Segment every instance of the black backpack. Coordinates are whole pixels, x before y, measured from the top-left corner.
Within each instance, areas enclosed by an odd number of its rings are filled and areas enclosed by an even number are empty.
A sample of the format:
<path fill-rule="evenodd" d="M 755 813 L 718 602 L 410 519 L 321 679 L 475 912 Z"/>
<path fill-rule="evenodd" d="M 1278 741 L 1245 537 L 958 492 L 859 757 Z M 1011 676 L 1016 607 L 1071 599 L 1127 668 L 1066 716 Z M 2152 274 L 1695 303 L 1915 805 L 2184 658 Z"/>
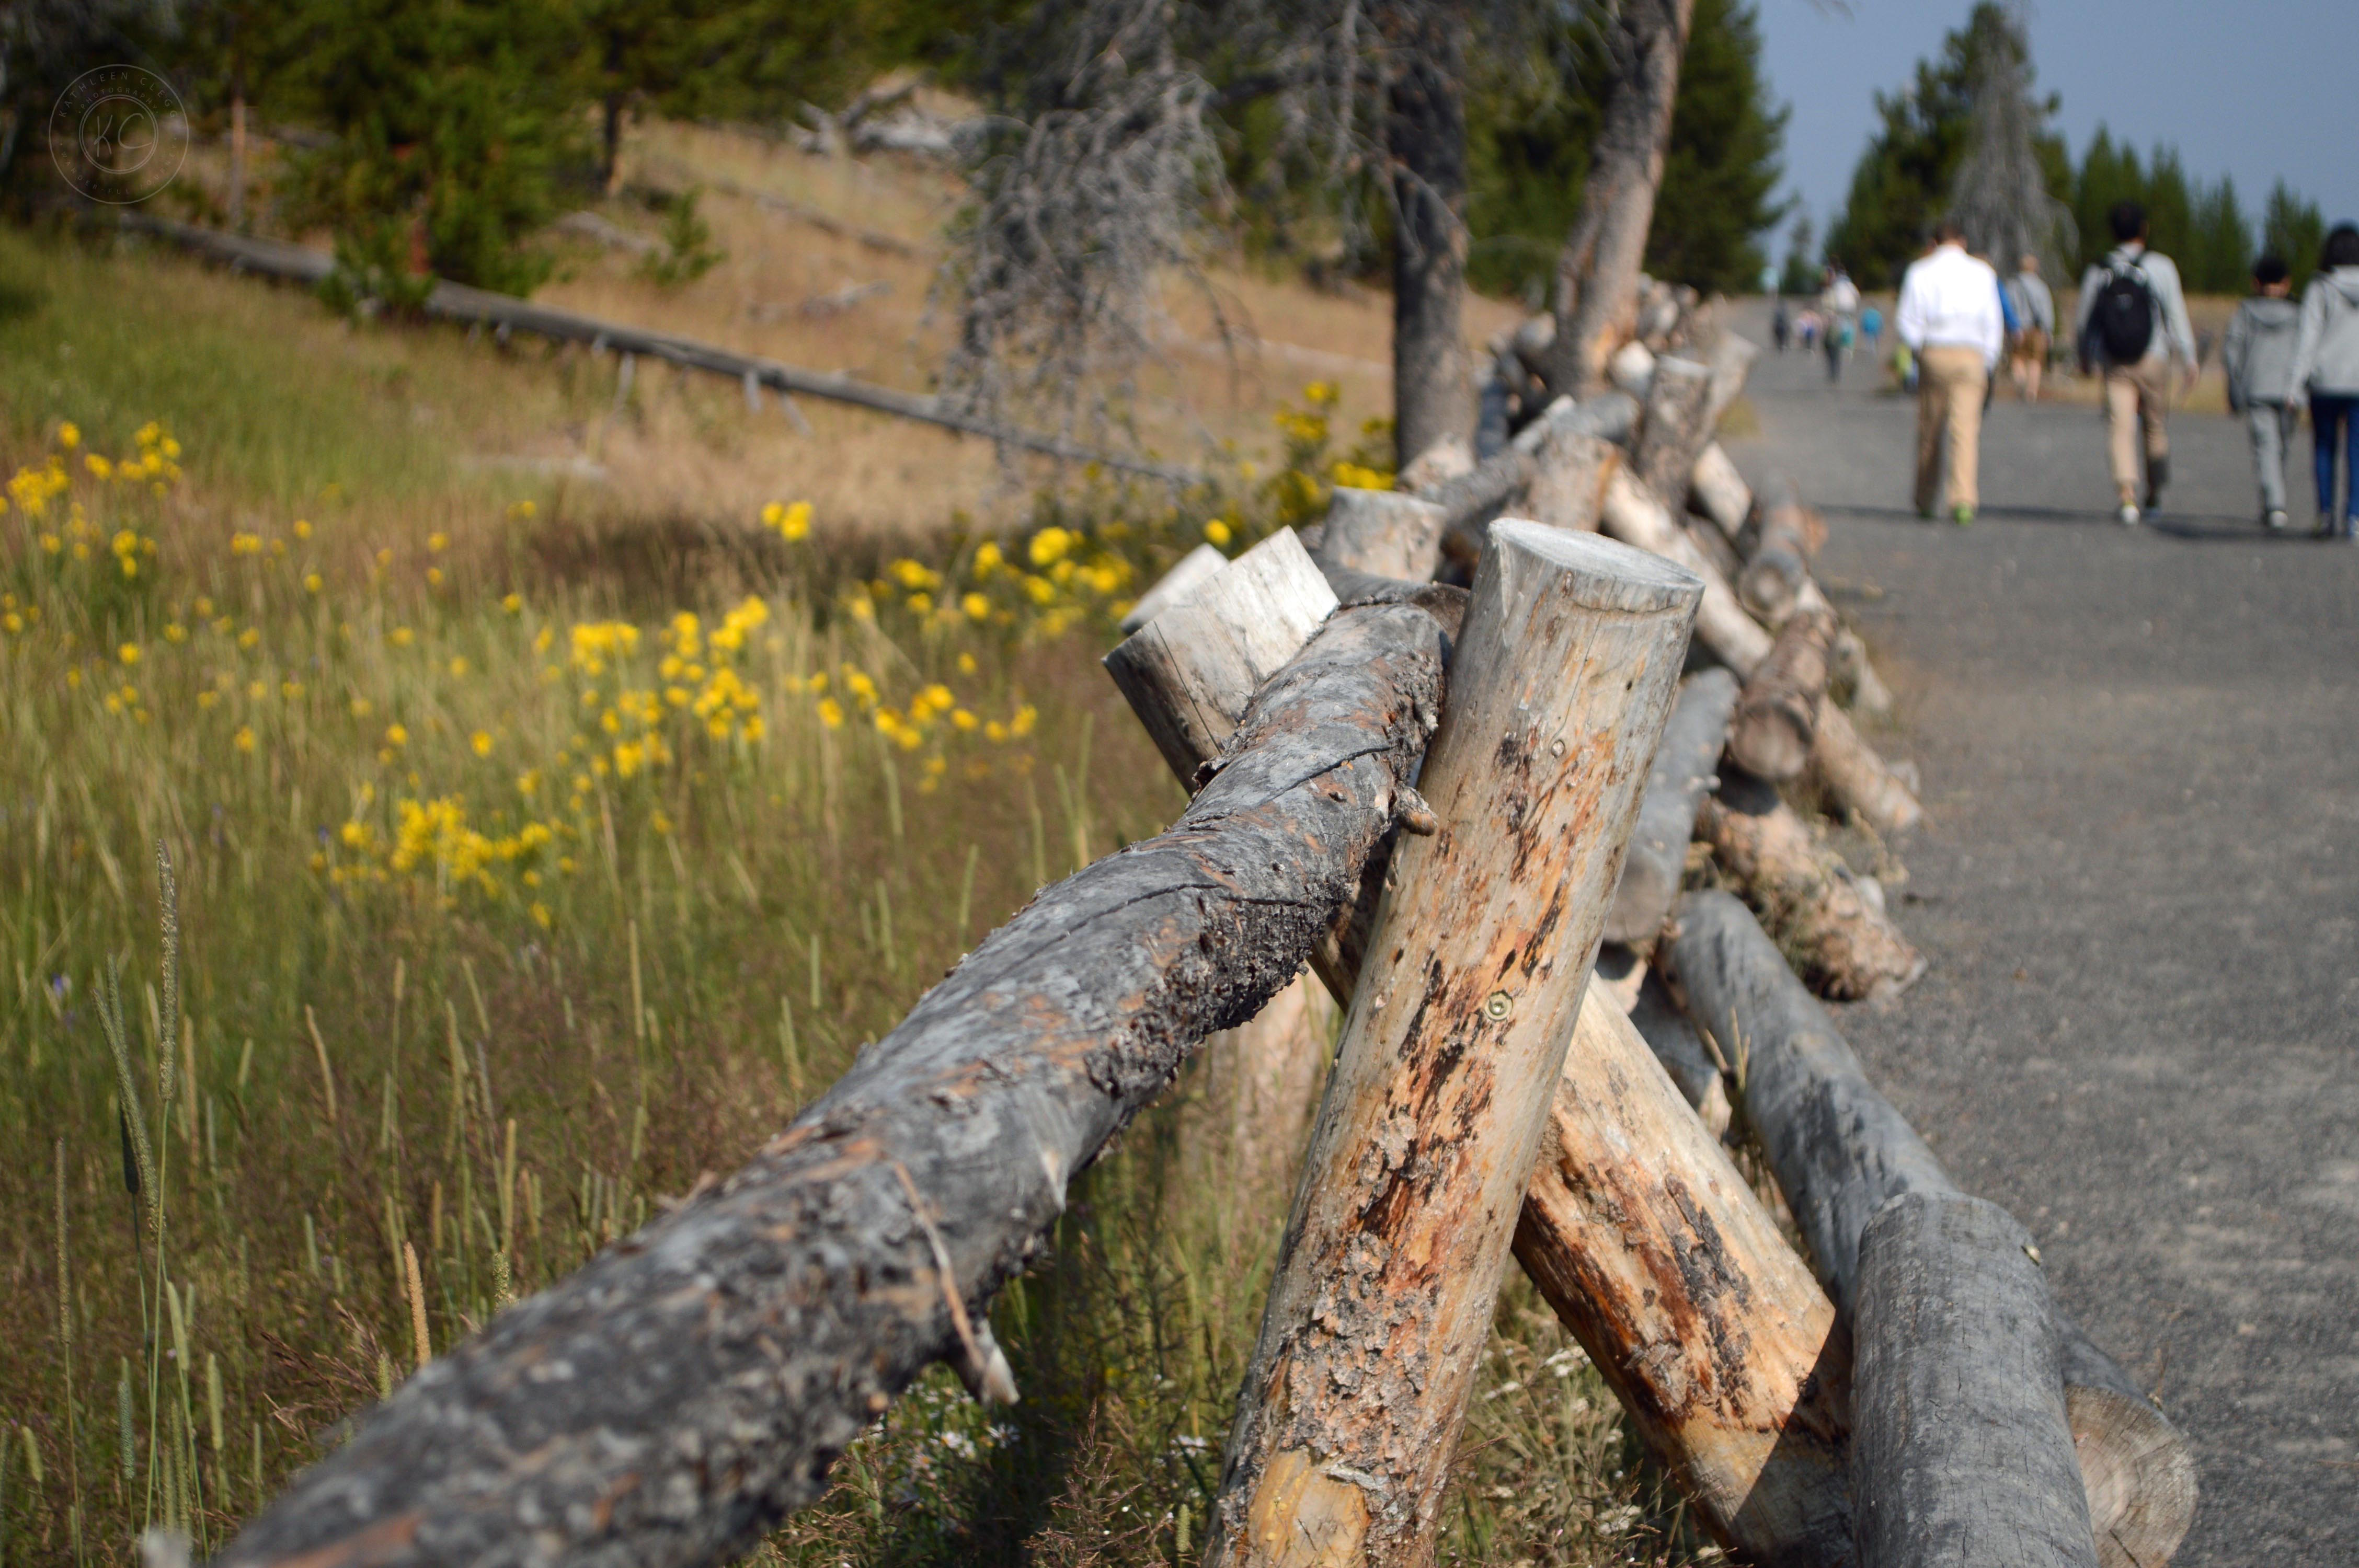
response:
<path fill-rule="evenodd" d="M 2152 339 L 2155 299 L 2149 280 L 2135 265 L 2116 265 L 2108 266 L 2106 279 L 2100 285 L 2090 318 L 2089 333 L 2106 361 L 2118 365 L 2135 364 L 2144 359 Z"/>

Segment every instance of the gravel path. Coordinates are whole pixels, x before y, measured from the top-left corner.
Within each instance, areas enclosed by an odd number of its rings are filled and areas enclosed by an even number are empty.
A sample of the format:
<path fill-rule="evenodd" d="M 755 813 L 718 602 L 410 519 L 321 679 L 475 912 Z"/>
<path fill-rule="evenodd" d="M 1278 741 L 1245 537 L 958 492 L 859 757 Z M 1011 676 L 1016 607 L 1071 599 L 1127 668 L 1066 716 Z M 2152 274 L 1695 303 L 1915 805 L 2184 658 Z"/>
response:
<path fill-rule="evenodd" d="M 1872 1073 L 1969 1189 L 2006 1205 L 2038 1236 L 2059 1296 L 2192 1435 L 2203 1498 L 2180 1564 L 2349 1565 L 2359 1562 L 2359 548 L 2259 534 L 2241 427 L 2219 415 L 2173 420 L 2177 483 L 2154 527 L 2113 524 L 2100 422 L 2093 410 L 1999 402 L 1984 429 L 1983 520 L 1971 529 L 1919 523 L 1908 510 L 1914 406 L 1871 391 L 1864 366 L 1831 392 L 1821 363 L 1795 353 L 1758 360 L 1750 393 L 1761 432 L 1730 448 L 1755 481 L 1782 470 L 1831 516 L 1821 577 L 1866 633 L 1901 700 L 1900 730 L 1879 742 L 1922 766 L 1928 822 L 1909 845 L 1901 920 L 1932 961 L 1929 977 L 1893 1008 L 1850 1008 L 1843 1023 Z M 2298 527 L 2309 520 L 2307 467 L 2295 476 Z M 1740 330 L 1766 343 L 1766 321 L 1741 319 Z"/>

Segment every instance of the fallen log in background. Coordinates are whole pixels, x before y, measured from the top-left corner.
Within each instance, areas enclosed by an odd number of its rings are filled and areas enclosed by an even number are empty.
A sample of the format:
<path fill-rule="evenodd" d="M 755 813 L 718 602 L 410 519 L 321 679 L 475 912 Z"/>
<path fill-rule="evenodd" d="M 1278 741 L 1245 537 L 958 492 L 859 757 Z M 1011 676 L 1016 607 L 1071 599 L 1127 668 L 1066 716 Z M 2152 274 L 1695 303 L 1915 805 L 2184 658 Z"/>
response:
<path fill-rule="evenodd" d="M 1734 1118 L 1723 1067 L 1658 974 L 1650 967 L 1641 980 L 1628 1017 L 1690 1106 L 1715 1138 L 1725 1136 Z"/>
<path fill-rule="evenodd" d="M 1733 544 L 1745 523 L 1755 501 L 1751 490 L 1736 465 L 1716 440 L 1705 445 L 1690 477 L 1689 502 L 1690 509 L 1710 519 Z"/>
<path fill-rule="evenodd" d="M 1816 512 L 1788 497 L 1767 508 L 1762 514 L 1756 541 L 1736 583 L 1740 601 L 1767 625 L 1776 629 L 1802 604 L 1805 591 L 1810 586 L 1812 563 L 1825 538 L 1825 524 Z"/>
<path fill-rule="evenodd" d="M 1700 805 L 1716 782 L 1717 766 L 1737 697 L 1736 678 L 1724 669 L 1707 669 L 1685 679 L 1657 752 L 1604 932 L 1605 940 L 1630 945 L 1650 944 L 1661 929 L 1679 893 Z"/>
<path fill-rule="evenodd" d="M 1800 775 L 1809 761 L 1816 737 L 1829 676 L 1830 654 L 1837 622 L 1831 609 L 1820 608 L 1788 617 L 1767 654 L 1745 681 L 1728 735 L 1728 753 L 1741 766 L 1759 778 L 1779 783 Z"/>
<path fill-rule="evenodd" d="M 305 1473 L 224 1550 L 222 1564 L 377 1565 L 498 1562 L 687 1568 L 747 1551 L 788 1511 L 817 1497 L 833 1460 L 931 1360 L 949 1357 L 983 1392 L 1012 1393 L 981 1311 L 1062 1209 L 1066 1183 L 1164 1086 L 1201 1035 L 1247 1020 L 1297 971 L 1394 819 L 1441 696 L 1441 629 L 1419 609 L 1381 605 L 1338 613 L 1262 691 L 1223 752 L 1225 763 L 1171 829 L 1104 859 L 1047 891 L 998 930 L 751 1163 L 523 1303 L 404 1384 L 336 1454 Z"/>
<path fill-rule="evenodd" d="M 1451 703 L 1421 777 L 1438 831 L 1397 849 L 1343 1033 L 1228 1447 L 1205 1560 L 1212 1565 L 1426 1558 L 1512 1233 L 1645 777 L 1674 689 L 1698 589 L 1691 579 L 1635 551 L 1528 522 L 1494 524 L 1452 662 Z"/>
<path fill-rule="evenodd" d="M 1710 434 L 1704 421 L 1713 382 L 1710 368 L 1693 360 L 1668 354 L 1657 360 L 1648 381 L 1644 418 L 1635 444 L 1632 467 L 1637 479 L 1658 496 L 1676 497 L 1684 493 L 1697 455 Z"/>
<path fill-rule="evenodd" d="M 1759 346 L 1732 330 L 1721 330 L 1702 359 L 1712 376 L 1701 426 L 1706 442 L 1710 442 L 1733 404 L 1742 393 L 1752 364 L 1760 352 Z"/>
<path fill-rule="evenodd" d="M 1875 1212 L 1902 1193 L 1954 1195 L 1959 1191 L 1913 1128 L 1870 1082 L 1848 1044 L 1745 907 L 1724 892 L 1696 892 L 1682 899 L 1669 961 L 1695 1023 L 1713 1036 L 1737 1070 L 1743 1112 L 1777 1178 L 1819 1277 L 1842 1310 L 1857 1305 L 1860 1238 Z M 2196 1503 L 2193 1468 L 2184 1438 L 2137 1391 L 2126 1375 L 2060 1315 L 2067 1400 L 2101 1562 L 2110 1568 L 2164 1564 L 2184 1537 Z"/>
<path fill-rule="evenodd" d="M 2096 1568 L 2095 1537 L 2064 1404 L 2059 1341 L 2047 1287 L 2027 1233 L 1999 1206 L 1954 1193 L 1911 1192 L 1897 1196 L 1873 1216 L 1860 1241 L 1858 1296 L 1852 1316 L 1855 1352 L 1851 1465 L 1861 1568 L 1910 1568 L 1937 1563 L 1969 1568 Z"/>
<path fill-rule="evenodd" d="M 1831 1568 L 1852 1562 L 1851 1509 L 1843 1478 L 1850 1411 L 1850 1346 L 1831 1302 L 1631 1022 L 1593 984 L 1553 1096 L 1541 1152 L 1517 1223 L 1515 1255 L 1607 1380 L 1649 1450 L 1670 1473 L 1713 1536 L 1746 1562 L 1779 1568 Z"/>
<path fill-rule="evenodd" d="M 1378 577 L 1419 582 L 1430 579 L 1440 561 L 1445 514 L 1441 507 L 1407 493 L 1339 487 L 1333 491 L 1316 557 Z"/>
<path fill-rule="evenodd" d="M 1569 531 L 1595 532 L 1605 486 L 1624 461 L 1622 448 L 1603 438 L 1569 429 L 1549 431 L 1533 454 L 1532 473 L 1527 488 L 1525 512 L 1533 521 Z"/>
<path fill-rule="evenodd" d="M 1482 548 L 1481 527 L 1497 515 L 1530 481 L 1538 447 L 1553 433 L 1585 435 L 1605 441 L 1625 442 L 1636 426 L 1639 411 L 1636 402 L 1625 395 L 1609 392 L 1576 404 L 1569 397 L 1558 397 L 1539 417 L 1517 432 L 1506 449 L 1482 462 L 1473 472 L 1435 485 L 1421 497 L 1442 507 L 1445 514 L 1444 548 L 1469 566 Z"/>

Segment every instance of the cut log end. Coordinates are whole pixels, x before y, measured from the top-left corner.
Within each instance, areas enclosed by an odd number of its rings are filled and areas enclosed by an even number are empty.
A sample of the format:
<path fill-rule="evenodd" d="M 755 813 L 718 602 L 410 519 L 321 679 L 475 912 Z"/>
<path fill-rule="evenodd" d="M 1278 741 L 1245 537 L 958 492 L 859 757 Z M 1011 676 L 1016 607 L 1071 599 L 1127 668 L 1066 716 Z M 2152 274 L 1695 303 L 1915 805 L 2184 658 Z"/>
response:
<path fill-rule="evenodd" d="M 2191 1524 L 2198 1492 L 2194 1465 L 2185 1439 L 2149 1402 L 2108 1389 L 2067 1385 L 2066 1399 L 2071 1429 L 2082 1478 L 2100 1564 L 2104 1568 L 2156 1568 L 2169 1562 Z"/>

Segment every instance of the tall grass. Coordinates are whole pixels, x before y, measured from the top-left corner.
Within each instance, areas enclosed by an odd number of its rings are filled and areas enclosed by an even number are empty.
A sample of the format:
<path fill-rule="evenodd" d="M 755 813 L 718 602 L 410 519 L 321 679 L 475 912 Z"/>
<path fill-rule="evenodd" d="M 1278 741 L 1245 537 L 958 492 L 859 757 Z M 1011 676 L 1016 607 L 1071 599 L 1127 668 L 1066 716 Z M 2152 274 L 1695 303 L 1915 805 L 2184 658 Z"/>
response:
<path fill-rule="evenodd" d="M 0 519 L 0 1300 L 16 1332 L 0 1361 L 0 1563 L 125 1563 L 141 1528 L 179 1528 L 207 1551 L 416 1368 L 751 1152 L 1037 886 L 1163 824 L 1183 799 L 1093 664 L 1126 597 L 1202 529 L 1236 543 L 1318 500 L 1327 434 L 1315 399 L 1278 479 L 1190 509 L 1108 490 L 1061 503 L 1012 539 L 945 537 L 922 560 L 825 546 L 801 507 L 702 524 L 690 556 L 661 527 L 424 484 L 422 527 L 376 496 L 320 496 L 320 476 L 376 473 L 356 447 L 405 438 L 286 351 L 287 389 L 222 385 L 255 427 L 224 453 L 134 403 L 142 383 L 118 366 L 15 384 L 0 424 L 0 470 L 16 475 Z M 1288 1193 L 1224 1188 L 1189 1108 L 1209 1091 L 1197 1074 L 1082 1181 L 1045 1261 L 995 1305 L 1025 1401 L 994 1418 L 934 1377 L 854 1447 L 830 1494 L 763 1549 L 794 1563 L 1185 1562 L 1197 1546 Z M 1450 1517 L 1452 1562 L 1653 1561 L 1680 1532 L 1630 1456 L 1602 1386 L 1529 1299 L 1511 1292 Z M 274 364 L 198 321 L 150 355 L 152 409 L 202 408 L 216 352 L 265 377 Z M 0 347 L 61 333 L 62 291 L 0 326 Z"/>

